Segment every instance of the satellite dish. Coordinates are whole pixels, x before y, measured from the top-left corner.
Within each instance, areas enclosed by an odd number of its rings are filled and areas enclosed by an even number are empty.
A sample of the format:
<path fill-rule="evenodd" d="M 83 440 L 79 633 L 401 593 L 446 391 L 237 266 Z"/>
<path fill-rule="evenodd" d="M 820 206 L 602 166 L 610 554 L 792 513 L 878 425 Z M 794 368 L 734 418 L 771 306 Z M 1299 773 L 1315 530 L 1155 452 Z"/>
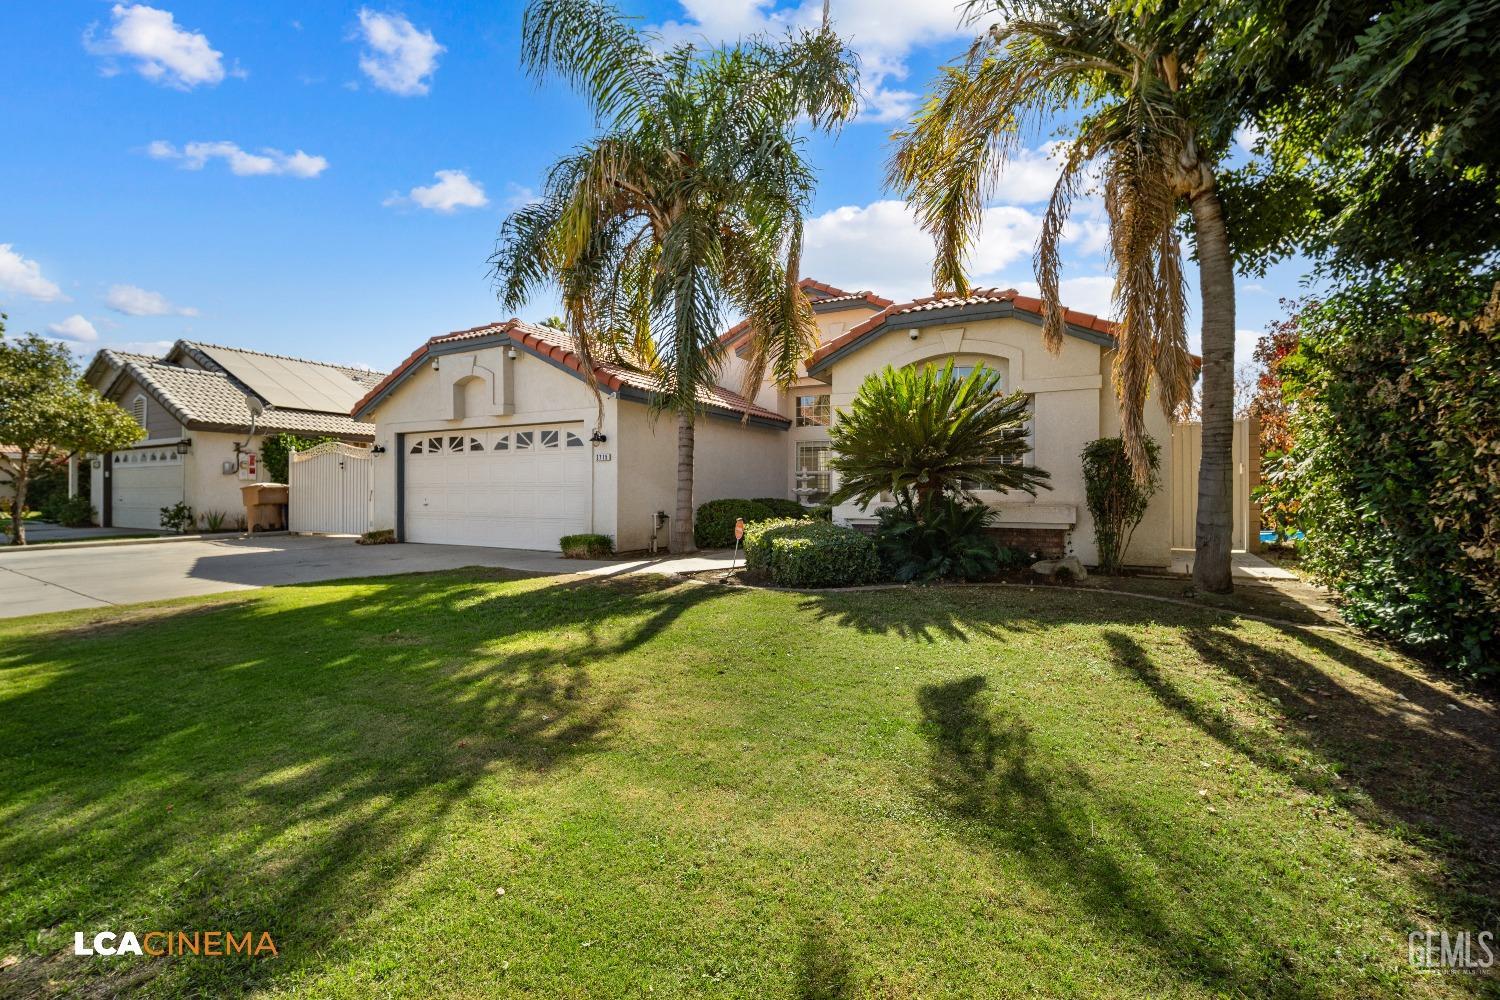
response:
<path fill-rule="evenodd" d="M 249 412 L 253 418 L 258 418 L 264 414 L 264 406 L 259 397 L 247 393 L 245 397 L 245 402 Z"/>

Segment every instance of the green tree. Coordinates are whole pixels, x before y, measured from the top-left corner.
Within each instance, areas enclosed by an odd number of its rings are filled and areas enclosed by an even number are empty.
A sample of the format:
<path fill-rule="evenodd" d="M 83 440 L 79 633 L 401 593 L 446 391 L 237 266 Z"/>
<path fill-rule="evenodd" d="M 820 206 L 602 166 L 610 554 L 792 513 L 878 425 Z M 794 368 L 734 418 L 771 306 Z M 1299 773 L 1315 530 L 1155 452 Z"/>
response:
<path fill-rule="evenodd" d="M 31 333 L 17 339 L 6 339 L 0 315 L 0 441 L 16 451 L 16 455 L 0 454 L 0 475 L 15 491 L 11 503 L 11 540 L 14 545 L 26 545 L 25 523 L 22 517 L 33 466 L 88 452 L 106 452 L 125 447 L 144 436 L 144 431 L 124 410 L 100 397 L 93 388 L 84 383 L 67 347 Z"/>
<path fill-rule="evenodd" d="M 566 328 L 576 339 L 590 381 L 596 358 L 632 365 L 653 374 L 655 407 L 677 415 L 678 453 L 673 550 L 692 549 L 694 423 L 701 388 L 712 383 L 724 355 L 717 338 L 722 310 L 730 305 L 752 319 L 747 395 L 769 374 L 786 385 L 817 340 L 811 306 L 797 286 L 803 222 L 815 185 L 796 127 L 801 122 L 816 130 L 837 129 L 856 110 L 856 71 L 851 55 L 827 26 L 774 43 L 758 38 L 709 52 L 685 44 L 667 47 L 632 27 L 611 7 L 596 0 L 535 0 L 523 15 L 522 50 L 524 65 L 538 80 L 558 74 L 584 96 L 602 132 L 552 166 L 540 198 L 506 218 L 492 263 L 502 303 L 517 310 L 542 283 L 554 282 L 561 290 Z"/>
<path fill-rule="evenodd" d="M 1215 5 L 1220 29 L 1206 73 L 1222 101 L 1239 105 L 1256 120 L 1263 156 L 1225 178 L 1224 193 L 1236 224 L 1230 233 L 1239 259 L 1251 269 L 1300 247 L 1321 257 L 1324 268 L 1360 279 L 1362 270 L 1404 264 L 1426 269 L 1440 258 L 1449 267 L 1480 262 L 1500 245 L 1500 84 L 1495 54 L 1500 48 L 1500 3 L 1445 0 L 1417 3 L 1404 0 L 1226 0 Z"/>
<path fill-rule="evenodd" d="M 848 413 L 841 411 L 829 431 L 839 485 L 828 502 L 833 505 L 854 501 L 866 507 L 888 493 L 911 521 L 929 522 L 944 495 L 974 501 L 974 490 L 1021 490 L 1034 495 L 1038 487 L 1047 488 L 1048 472 L 1019 463 L 1030 448 L 1027 439 L 1028 403 L 1024 394 L 999 395 L 1000 374 L 980 364 L 964 378 L 956 377 L 951 359 L 940 369 L 932 365 L 899 368 L 887 367 L 865 379 Z"/>
<path fill-rule="evenodd" d="M 961 63 L 947 67 L 909 129 L 900 134 L 889 179 L 911 202 L 921 223 L 937 241 L 934 281 L 940 290 L 967 291 L 966 260 L 979 234 L 984 203 L 1020 142 L 1024 128 L 1065 116 L 1060 175 L 1046 212 L 1034 262 L 1044 304 L 1044 334 L 1054 351 L 1061 345 L 1065 321 L 1059 296 L 1060 242 L 1070 205 L 1092 169 L 1100 172 L 1109 226 L 1120 340 L 1113 374 L 1122 405 L 1122 431 L 1136 476 L 1149 476 L 1143 410 L 1154 374 L 1160 403 L 1169 415 L 1180 415 L 1189 401 L 1193 375 L 1186 345 L 1186 306 L 1178 228 L 1184 209 L 1189 215 L 1201 277 L 1203 451 L 1201 455 L 1194 582 L 1204 592 L 1229 592 L 1232 535 L 1234 270 L 1216 175 L 1240 111 L 1197 77 L 1213 41 L 1212 10 L 1145 3 L 1121 5 L 1094 0 L 1005 0 L 968 6 L 971 23 L 989 14 L 998 18 Z"/>

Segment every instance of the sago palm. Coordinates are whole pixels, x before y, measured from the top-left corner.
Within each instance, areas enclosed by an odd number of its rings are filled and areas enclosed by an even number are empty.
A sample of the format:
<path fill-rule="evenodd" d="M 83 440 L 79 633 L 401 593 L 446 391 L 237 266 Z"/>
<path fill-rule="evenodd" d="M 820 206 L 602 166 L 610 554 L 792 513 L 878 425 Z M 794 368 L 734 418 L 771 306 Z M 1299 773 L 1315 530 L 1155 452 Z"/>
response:
<path fill-rule="evenodd" d="M 1196 532 L 1195 585 L 1208 592 L 1230 591 L 1234 306 L 1233 267 L 1215 177 L 1216 152 L 1225 149 L 1232 125 L 1193 90 L 1194 70 L 1207 47 L 1211 25 L 1153 2 L 1125 6 L 1096 0 L 993 0 L 968 6 L 970 21 L 998 18 L 959 65 L 949 66 L 900 142 L 889 173 L 937 244 L 933 279 L 940 290 L 966 291 L 965 262 L 977 238 L 985 199 L 996 192 L 1007 160 L 1020 148 L 1022 130 L 1058 116 L 1071 121 L 1059 146 L 1060 175 L 1045 214 L 1035 257 L 1047 344 L 1056 351 L 1062 341 L 1065 320 L 1059 297 L 1060 243 L 1071 203 L 1097 169 L 1108 219 L 1119 342 L 1113 375 L 1121 402 L 1123 436 L 1137 476 L 1148 475 L 1143 409 L 1155 375 L 1161 405 L 1170 416 L 1181 416 L 1191 396 L 1192 371 L 1186 345 L 1186 303 L 1178 232 L 1183 208 L 1190 212 L 1202 293 L 1202 453 Z"/>
<path fill-rule="evenodd" d="M 774 43 L 757 37 L 716 51 L 661 44 L 630 25 L 611 7 L 595 0 L 535 0 L 524 13 L 522 45 L 524 65 L 537 80 L 559 75 L 583 95 L 602 131 L 552 167 L 539 200 L 514 212 L 504 223 L 492 263 L 502 303 L 517 310 L 540 285 L 553 282 L 561 291 L 566 329 L 575 337 L 590 378 L 597 359 L 634 365 L 654 375 L 654 406 L 676 413 L 678 440 L 677 488 L 671 546 L 678 551 L 692 549 L 694 417 L 723 357 L 718 338 L 723 310 L 730 307 L 752 319 L 747 384 L 757 384 L 768 375 L 787 385 L 818 337 L 810 305 L 797 286 L 803 219 L 815 187 L 796 126 L 835 130 L 854 114 L 857 76 L 851 55 L 827 26 Z"/>
<path fill-rule="evenodd" d="M 839 487 L 828 501 L 835 505 L 853 500 L 866 507 L 887 493 L 912 520 L 927 521 L 942 495 L 973 499 L 973 490 L 1022 490 L 1034 495 L 1038 487 L 1046 488 L 1047 472 L 1020 463 L 1027 452 L 1027 401 L 1023 393 L 999 396 L 1000 374 L 981 365 L 964 377 L 957 377 L 951 360 L 941 368 L 930 365 L 901 368 L 888 367 L 864 380 L 848 412 L 842 411 L 830 429 L 833 470 L 839 474 Z"/>

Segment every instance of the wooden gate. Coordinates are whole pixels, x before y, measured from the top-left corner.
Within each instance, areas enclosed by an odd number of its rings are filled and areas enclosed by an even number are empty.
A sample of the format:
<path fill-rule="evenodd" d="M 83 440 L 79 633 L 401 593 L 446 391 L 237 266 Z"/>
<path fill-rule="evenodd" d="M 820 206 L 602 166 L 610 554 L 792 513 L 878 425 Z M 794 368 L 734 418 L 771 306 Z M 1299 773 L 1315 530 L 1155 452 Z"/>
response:
<path fill-rule="evenodd" d="M 294 532 L 341 534 L 362 534 L 370 530 L 372 493 L 372 461 L 369 449 L 337 442 L 325 442 L 303 452 L 290 451 L 288 467 L 289 491 L 289 529 Z"/>
<path fill-rule="evenodd" d="M 1199 421 L 1174 424 L 1171 441 L 1172 548 L 1191 549 L 1195 547 L 1198 482 L 1202 448 L 1202 427 Z M 1233 443 L 1233 549 L 1255 552 L 1259 547 L 1260 516 L 1250 492 L 1260 483 L 1259 421 L 1254 419 L 1237 419 L 1234 426 Z"/>

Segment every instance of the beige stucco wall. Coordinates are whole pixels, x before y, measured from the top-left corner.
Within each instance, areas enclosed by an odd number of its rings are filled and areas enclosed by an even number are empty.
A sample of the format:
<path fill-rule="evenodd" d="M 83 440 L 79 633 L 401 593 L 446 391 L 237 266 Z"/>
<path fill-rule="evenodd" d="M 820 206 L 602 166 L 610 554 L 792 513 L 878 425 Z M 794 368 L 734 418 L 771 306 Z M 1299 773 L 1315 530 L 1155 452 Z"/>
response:
<path fill-rule="evenodd" d="M 676 417 L 666 412 L 652 419 L 649 406 L 627 402 L 619 404 L 620 442 L 617 458 L 619 481 L 619 533 L 616 546 L 623 550 L 645 548 L 649 542 L 652 516 L 659 510 L 674 515 L 676 500 L 677 433 Z M 732 497 L 788 496 L 785 462 L 787 434 L 781 429 L 742 424 L 738 420 L 700 413 L 694 425 L 694 507 L 710 500 Z M 659 545 L 668 542 L 671 526 L 669 521 L 659 536 Z"/>
<path fill-rule="evenodd" d="M 160 404 L 152 394 L 144 389 L 131 376 L 124 376 L 113 388 L 108 398 L 130 414 L 136 396 L 144 396 L 146 401 L 146 424 L 147 438 L 154 440 L 175 439 L 183 434 L 182 426 L 164 406 Z"/>
<path fill-rule="evenodd" d="M 246 441 L 243 435 L 198 430 L 189 432 L 192 444 L 184 460 L 185 500 L 193 510 L 196 518 L 212 510 L 228 514 L 228 524 L 233 525 L 236 517 L 245 513 L 240 489 L 252 482 L 269 481 L 269 477 L 258 457 L 263 439 L 259 436 L 250 439 L 248 450 L 257 453 L 257 471 L 254 479 L 242 479 L 235 473 L 223 473 L 223 463 L 235 461 L 234 445 Z"/>
<path fill-rule="evenodd" d="M 1119 419 L 1109 375 L 1109 351 L 1090 342 L 1068 335 L 1057 354 L 1046 350 L 1039 325 L 1021 319 L 1006 318 L 885 332 L 837 363 L 831 371 L 831 392 L 834 409 L 849 408 L 863 379 L 886 366 L 900 367 L 922 363 L 941 363 L 952 356 L 960 363 L 983 361 L 1005 372 L 1007 391 L 1018 390 L 1034 395 L 1032 463 L 1051 473 L 1051 490 L 1040 490 L 1035 499 L 1022 492 L 980 495 L 998 509 L 1002 526 L 1069 527 L 1070 550 L 1086 563 L 1097 561 L 1082 479 L 1081 452 L 1088 440 L 1118 433 Z M 1158 494 L 1127 555 L 1130 562 L 1145 565 L 1167 565 L 1170 561 L 1170 504 L 1165 489 Z M 1157 406 L 1147 417 L 1150 432 L 1165 444 L 1170 429 Z M 867 518 L 870 513 L 850 504 L 837 509 L 836 518 Z M 1169 470 L 1164 468 L 1164 482 L 1170 482 Z M 1163 464 L 1171 459 L 1164 448 Z"/>

